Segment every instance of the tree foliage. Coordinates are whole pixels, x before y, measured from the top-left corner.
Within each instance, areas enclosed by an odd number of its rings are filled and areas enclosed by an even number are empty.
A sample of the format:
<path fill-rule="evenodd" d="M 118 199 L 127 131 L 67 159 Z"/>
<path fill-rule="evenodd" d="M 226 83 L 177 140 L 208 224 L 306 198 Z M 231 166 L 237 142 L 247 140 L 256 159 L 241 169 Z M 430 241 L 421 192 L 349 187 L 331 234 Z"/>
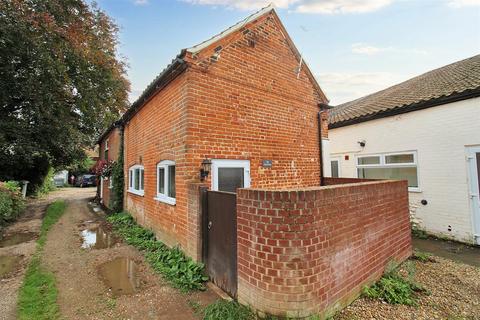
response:
<path fill-rule="evenodd" d="M 93 145 L 96 137 L 126 109 L 129 84 L 125 77 L 126 64 L 117 57 L 118 28 L 108 16 L 94 5 L 88 5 L 82 0 L 1 0 L 0 5 L 0 180 L 13 179 L 27 179 L 35 183 L 41 175 L 45 175 L 50 165 L 56 167 L 67 166 L 84 157 L 84 149 Z"/>

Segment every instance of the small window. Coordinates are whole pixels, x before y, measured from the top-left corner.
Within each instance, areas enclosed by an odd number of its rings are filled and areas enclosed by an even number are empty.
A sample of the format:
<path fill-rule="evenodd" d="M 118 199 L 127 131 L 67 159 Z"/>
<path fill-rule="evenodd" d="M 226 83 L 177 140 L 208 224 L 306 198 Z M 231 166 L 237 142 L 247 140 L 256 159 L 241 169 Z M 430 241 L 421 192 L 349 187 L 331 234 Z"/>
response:
<path fill-rule="evenodd" d="M 357 174 L 358 178 L 371 179 L 382 179 L 403 180 L 407 180 L 408 182 L 409 191 L 419 191 L 419 186 L 416 157 L 416 152 L 406 152 L 404 153 L 393 153 L 370 156 L 362 156 L 357 158 Z"/>
<path fill-rule="evenodd" d="M 110 189 L 113 188 L 113 178 L 111 175 L 109 178 L 109 187 Z"/>
<path fill-rule="evenodd" d="M 365 157 L 359 157 L 358 160 L 358 165 L 371 165 L 380 164 L 380 156 L 367 156 Z"/>
<path fill-rule="evenodd" d="M 414 155 L 412 154 L 395 154 L 393 155 L 386 155 L 385 158 L 385 163 L 388 164 L 403 164 L 401 163 L 409 164 L 414 163 Z"/>
<path fill-rule="evenodd" d="M 176 169 L 175 162 L 167 160 L 160 162 L 157 166 L 157 195 L 155 199 L 159 201 L 174 205 L 176 202 L 176 180 L 175 182 L 176 174 Z"/>
<path fill-rule="evenodd" d="M 109 145 L 109 141 L 108 138 L 105 142 L 104 155 L 104 160 L 108 161 Z"/>
<path fill-rule="evenodd" d="M 144 194 L 144 167 L 140 165 L 133 165 L 129 170 L 129 192 L 139 195 L 143 196 Z"/>

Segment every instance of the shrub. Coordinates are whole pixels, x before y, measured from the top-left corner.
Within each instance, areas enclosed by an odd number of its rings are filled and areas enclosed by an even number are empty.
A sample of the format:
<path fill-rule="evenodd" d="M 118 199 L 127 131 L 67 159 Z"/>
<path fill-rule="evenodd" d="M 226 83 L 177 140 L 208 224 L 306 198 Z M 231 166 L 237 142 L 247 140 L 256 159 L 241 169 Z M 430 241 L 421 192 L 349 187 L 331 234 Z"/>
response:
<path fill-rule="evenodd" d="M 363 291 L 363 295 L 371 299 L 379 299 L 391 304 L 417 305 L 418 293 L 427 291 L 423 287 L 413 281 L 413 277 L 415 272 L 413 264 L 406 263 L 405 266 L 408 272 L 408 278 L 403 277 L 399 272 L 397 265 L 392 263 L 387 266 L 386 271 L 381 279 L 376 283 L 369 287 L 364 287 Z"/>
<path fill-rule="evenodd" d="M 36 192 L 37 196 L 43 196 L 56 189 L 56 187 L 54 183 L 54 173 L 55 175 L 54 168 L 50 167 L 47 174 L 44 179 L 41 185 L 37 188 Z"/>
<path fill-rule="evenodd" d="M 156 272 L 161 273 L 167 281 L 168 281 L 174 286 L 184 291 L 197 290 L 205 290 L 204 283 L 209 278 L 204 275 L 204 265 L 195 262 L 184 254 L 179 248 L 170 248 L 161 242 L 156 240 L 153 232 L 145 229 L 138 225 L 130 215 L 126 213 L 120 213 L 109 216 L 108 220 L 113 226 L 115 231 L 122 236 L 127 243 L 136 247 L 146 253 L 146 258 Z"/>
<path fill-rule="evenodd" d="M 0 183 L 0 225 L 3 225 L 8 222 L 14 221 L 25 208 L 25 201 L 19 191 L 12 182 L 6 183 Z"/>
<path fill-rule="evenodd" d="M 8 181 L 4 182 L 4 187 L 13 192 L 20 192 L 21 190 L 21 186 L 20 182 L 11 180 L 12 181 Z"/>

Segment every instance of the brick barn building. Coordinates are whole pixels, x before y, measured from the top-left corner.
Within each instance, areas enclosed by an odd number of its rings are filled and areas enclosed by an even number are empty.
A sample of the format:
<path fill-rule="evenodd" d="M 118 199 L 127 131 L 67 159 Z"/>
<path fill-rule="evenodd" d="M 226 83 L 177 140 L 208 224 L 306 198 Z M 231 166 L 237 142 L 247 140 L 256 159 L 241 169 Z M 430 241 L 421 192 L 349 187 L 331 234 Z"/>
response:
<path fill-rule="evenodd" d="M 142 225 L 154 231 L 158 239 L 171 246 L 180 246 L 193 260 L 205 262 L 211 280 L 243 303 L 261 312 L 283 316 L 304 317 L 314 314 L 327 315 L 353 300 L 360 293 L 361 286 L 378 278 L 390 259 L 402 260 L 409 256 L 411 249 L 408 213 L 407 187 L 405 182 L 324 178 L 322 157 L 328 153 L 327 106 L 328 100 L 290 38 L 273 7 L 267 7 L 199 45 L 183 50 L 172 62 L 147 88 L 122 118 L 125 184 L 124 208 Z"/>

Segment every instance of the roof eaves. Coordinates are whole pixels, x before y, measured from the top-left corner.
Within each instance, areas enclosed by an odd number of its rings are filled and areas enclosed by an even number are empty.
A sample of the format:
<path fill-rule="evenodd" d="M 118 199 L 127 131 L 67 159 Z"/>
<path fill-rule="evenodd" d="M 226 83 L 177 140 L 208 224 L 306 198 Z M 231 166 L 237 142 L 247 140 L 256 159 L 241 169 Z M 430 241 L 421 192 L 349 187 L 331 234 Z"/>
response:
<path fill-rule="evenodd" d="M 122 119 L 119 119 L 111 124 L 98 138 L 96 141 L 96 144 L 101 144 L 102 140 L 106 138 L 110 133 L 112 130 L 116 128 L 121 126 L 123 123 L 122 124 Z"/>
<path fill-rule="evenodd" d="M 183 59 L 186 50 L 182 50 L 182 51 L 155 79 L 155 80 L 150 83 L 140 96 L 131 106 L 123 116 L 121 120 L 125 123 L 129 121 L 154 94 L 161 90 L 165 87 L 180 74 L 187 69 L 188 65 Z"/>
<path fill-rule="evenodd" d="M 397 106 L 393 108 L 348 119 L 336 122 L 329 122 L 329 129 L 333 129 L 378 119 L 396 115 L 429 108 L 455 102 L 473 98 L 480 97 L 480 87 L 470 89 L 460 92 L 455 92 L 447 96 L 443 96 L 427 100 L 422 101 L 407 105 Z"/>
<path fill-rule="evenodd" d="M 242 28 L 242 27 L 264 15 L 274 10 L 273 3 L 268 6 L 263 8 L 242 20 L 218 34 L 214 36 L 209 39 L 202 42 L 201 43 L 187 49 L 185 50 L 191 54 L 195 54 L 204 49 L 216 42 Z"/>

